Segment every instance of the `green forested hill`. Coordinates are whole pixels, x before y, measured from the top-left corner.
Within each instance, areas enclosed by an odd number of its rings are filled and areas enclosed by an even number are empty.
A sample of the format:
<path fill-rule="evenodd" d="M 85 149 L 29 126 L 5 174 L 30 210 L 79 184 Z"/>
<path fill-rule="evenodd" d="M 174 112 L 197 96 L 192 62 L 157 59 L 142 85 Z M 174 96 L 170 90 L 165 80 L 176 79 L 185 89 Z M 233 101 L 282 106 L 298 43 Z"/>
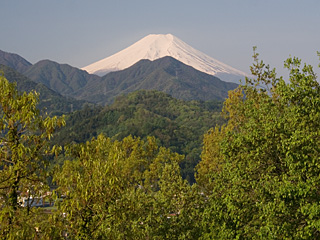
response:
<path fill-rule="evenodd" d="M 1 50 L 0 51 L 0 64 L 7 66 L 21 73 L 27 70 L 32 64 L 22 57 L 16 54 L 12 53 L 5 52 Z"/>
<path fill-rule="evenodd" d="M 59 115 L 70 112 L 73 110 L 77 110 L 81 109 L 86 102 L 82 100 L 77 100 L 67 97 L 65 97 L 48 88 L 43 84 L 34 82 L 29 79 L 11 68 L 0 64 L 0 71 L 2 71 L 7 79 L 11 82 L 17 82 L 17 89 L 21 92 L 25 92 L 23 91 L 29 92 L 32 90 L 36 90 L 40 95 L 40 101 L 38 107 L 40 110 L 48 112 L 51 115 Z"/>
<path fill-rule="evenodd" d="M 201 100 L 205 101 L 210 100 L 224 100 L 227 96 L 228 91 L 236 88 L 238 85 L 234 83 L 226 82 L 222 81 L 218 78 L 199 71 L 191 67 L 186 65 L 171 57 L 164 57 L 154 61 L 146 60 L 142 60 L 130 67 L 124 70 L 110 73 L 101 78 L 100 82 L 89 83 L 77 93 L 83 99 L 102 104 L 108 104 L 112 103 L 116 96 L 144 89 L 161 91 L 171 95 L 176 98 L 186 100 Z"/>
<path fill-rule="evenodd" d="M 88 74 L 87 72 L 77 68 L 71 66 L 67 64 L 60 64 L 53 61 L 47 60 L 42 60 L 31 66 L 26 70 L 23 74 L 34 81 L 40 83 L 42 83 L 51 89 L 65 96 L 74 97 L 78 99 L 85 99 L 80 97 L 79 98 L 78 90 L 83 88 L 87 83 L 95 84 L 96 81 L 100 80 L 100 77 L 92 74 Z"/>
<path fill-rule="evenodd" d="M 54 142 L 64 145 L 73 141 L 78 142 L 84 142 L 102 133 L 115 140 L 120 140 L 129 135 L 138 136 L 144 139 L 148 136 L 155 136 L 160 145 L 167 147 L 176 152 L 186 155 L 186 157 L 182 164 L 183 176 L 193 183 L 194 166 L 199 162 L 201 149 L 202 135 L 217 124 L 221 124 L 223 120 L 220 115 L 222 103 L 217 101 L 204 102 L 198 101 L 186 101 L 176 99 L 167 94 L 161 92 L 141 90 L 125 96 L 118 97 L 112 105 L 104 107 L 88 108 L 73 113 L 67 116 L 66 121 L 66 126 L 59 131 L 54 138 Z"/>
<path fill-rule="evenodd" d="M 10 67 L 37 83 L 41 83 L 47 87 L 66 97 L 70 97 L 102 105 L 111 104 L 117 96 L 141 90 L 155 90 L 164 92 L 176 98 L 186 100 L 200 100 L 204 101 L 213 100 L 224 100 L 227 96 L 228 91 L 236 88 L 238 85 L 234 83 L 222 81 L 216 77 L 197 70 L 171 57 L 164 57 L 153 61 L 147 60 L 142 60 L 124 70 L 109 73 L 102 77 L 92 74 L 67 64 L 61 64 L 48 60 L 42 60 L 33 65 L 18 55 L 0 51 L 0 64 Z"/>

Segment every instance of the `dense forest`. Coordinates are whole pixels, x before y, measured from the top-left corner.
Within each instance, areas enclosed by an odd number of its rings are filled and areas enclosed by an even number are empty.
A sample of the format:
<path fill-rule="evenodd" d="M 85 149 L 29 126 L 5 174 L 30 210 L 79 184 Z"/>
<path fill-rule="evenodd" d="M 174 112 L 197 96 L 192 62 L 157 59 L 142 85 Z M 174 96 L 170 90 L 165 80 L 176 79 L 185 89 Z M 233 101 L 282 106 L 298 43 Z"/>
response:
<path fill-rule="evenodd" d="M 186 156 L 181 163 L 182 176 L 191 183 L 195 183 L 194 176 L 194 169 L 200 159 L 202 139 L 204 134 L 212 127 L 225 123 L 225 119 L 221 116 L 222 102 L 216 101 L 185 101 L 174 98 L 167 94 L 153 90 L 152 91 L 140 90 L 140 91 L 132 93 L 127 96 L 119 96 L 111 106 L 92 108 L 90 106 L 66 116 L 66 126 L 57 131 L 51 143 L 64 145 L 71 142 L 79 143 L 88 141 L 102 133 L 113 140 L 121 140 L 127 136 L 139 137 L 143 140 L 146 140 L 148 136 L 154 136 L 159 146 L 163 146 L 175 152 Z"/>
<path fill-rule="evenodd" d="M 285 60 L 285 66 L 289 72 L 288 81 L 276 76 L 275 71 L 258 59 L 258 54 L 254 52 L 254 63 L 250 70 L 255 77 L 231 92 L 223 104 L 221 113 L 225 120 L 221 119 L 215 112 L 222 106 L 217 102 L 185 102 L 176 100 L 162 93 L 142 91 L 121 98 L 112 105 L 104 108 L 87 108 L 67 116 L 46 116 L 38 110 L 39 93 L 33 91 L 24 94 L 17 91 L 15 84 L 9 83 L 4 76 L 0 76 L 1 135 L 0 208 L 0 234 L 2 239 L 320 239 L 320 162 L 320 87 L 313 69 L 296 58 Z M 190 149 L 199 149 L 199 138 L 202 142 L 201 158 L 196 167 L 195 180 L 192 185 L 182 177 L 181 169 Z M 48 202 L 55 202 L 51 208 L 31 207 L 34 201 L 46 196 Z M 48 178 L 57 187 L 53 190 L 48 187 Z M 61 140 L 70 143 L 63 146 L 57 145 Z M 93 132 L 80 133 L 86 129 L 97 129 Z M 20 204 L 23 197 L 28 201 L 27 205 Z M 74 137 L 73 143 L 67 138 L 70 134 Z M 59 164 L 52 166 L 52 158 Z M 206 131 L 210 123 L 214 127 Z M 189 137 L 186 128 L 191 128 Z M 80 118 L 85 122 L 77 123 Z M 186 139 L 191 143 L 183 144 Z"/>

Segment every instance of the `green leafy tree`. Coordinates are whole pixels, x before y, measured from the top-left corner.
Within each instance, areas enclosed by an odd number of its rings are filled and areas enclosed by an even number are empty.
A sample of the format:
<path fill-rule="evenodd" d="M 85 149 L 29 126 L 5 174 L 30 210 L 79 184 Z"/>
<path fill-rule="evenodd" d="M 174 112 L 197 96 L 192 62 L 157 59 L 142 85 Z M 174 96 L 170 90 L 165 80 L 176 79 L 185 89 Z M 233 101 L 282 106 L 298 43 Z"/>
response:
<path fill-rule="evenodd" d="M 123 191 L 131 185 L 137 187 L 142 176 L 142 170 L 145 163 L 148 159 L 147 153 L 144 152 L 144 148 L 141 141 L 136 141 L 129 137 L 120 142 L 119 141 L 113 142 L 109 139 L 99 134 L 98 138 L 84 144 L 79 144 L 71 146 L 67 150 L 67 155 L 72 159 L 65 162 L 61 170 L 57 171 L 55 179 L 59 187 L 58 191 L 67 197 L 60 203 L 58 214 L 65 215 L 67 231 L 73 238 L 77 238 L 88 239 L 97 238 L 111 227 L 104 222 L 113 219 L 113 214 L 108 213 L 109 204 L 120 198 Z M 152 152 L 152 149 L 148 152 Z"/>
<path fill-rule="evenodd" d="M 196 167 L 196 175 L 195 173 L 197 183 L 200 187 L 206 194 L 210 194 L 212 192 L 214 181 L 212 178 L 212 172 L 220 172 L 224 164 L 223 157 L 220 150 L 220 142 L 224 139 L 225 135 L 225 130 L 227 129 L 223 125 L 221 129 L 217 126 L 211 129 L 204 135 L 203 142 L 203 148 L 201 156 L 201 160 Z"/>
<path fill-rule="evenodd" d="M 150 215 L 150 218 L 154 218 L 152 239 L 198 239 L 201 235 L 201 227 L 200 229 L 201 215 L 203 208 L 205 199 L 200 193 L 196 184 L 190 186 L 187 181 L 182 179 L 179 173 L 179 166 L 176 164 L 167 164 L 162 172 L 159 183 L 159 190 L 155 194 L 155 200 L 154 207 L 157 211 L 157 214 Z"/>
<path fill-rule="evenodd" d="M 36 92 L 24 93 L 22 94 L 17 91 L 15 84 L 9 83 L 5 77 L 1 75 L 0 80 L 0 167 L 0 235 L 2 239 L 20 239 L 31 238 L 36 235 L 36 230 L 40 223 L 34 223 L 35 215 L 38 211 L 34 208 L 30 208 L 30 204 L 23 208 L 19 203 L 22 196 L 32 199 L 39 197 L 48 189 L 46 183 L 46 162 L 44 156 L 58 148 L 49 149 L 47 142 L 51 137 L 55 129 L 64 124 L 63 118 L 51 118 L 41 115 L 37 107 L 39 97 Z"/>
<path fill-rule="evenodd" d="M 254 53 L 255 62 L 251 70 L 256 79 L 246 81 L 246 84 L 231 93 L 224 107 L 224 114 L 228 117 L 227 131 L 213 130 L 206 135 L 203 157 L 205 162 L 200 164 L 199 169 L 208 164 L 213 171 L 204 175 L 211 180 L 212 193 L 209 198 L 210 203 L 203 216 L 204 233 L 203 238 L 208 239 L 318 239 L 320 235 L 320 207 L 319 203 L 320 173 L 320 87 L 312 68 L 308 65 L 301 66 L 301 61 L 296 58 L 289 58 L 285 63 L 285 67 L 289 69 L 290 74 L 289 83 L 285 82 L 282 77 L 276 78 L 275 69 L 271 70 L 269 66 L 258 60 L 258 54 Z M 206 148 L 211 145 L 214 149 L 210 153 Z"/>
<path fill-rule="evenodd" d="M 59 187 L 57 191 L 66 196 L 58 205 L 58 210 L 55 215 L 57 228 L 61 228 L 60 233 L 67 232 L 70 239 L 163 239 L 170 236 L 191 236 L 199 233 L 191 216 L 198 216 L 194 211 L 198 211 L 200 203 L 195 204 L 193 200 L 197 199 L 201 200 L 201 195 L 181 177 L 179 163 L 182 159 L 181 155 L 174 153 L 163 147 L 158 147 L 154 137 L 148 137 L 146 142 L 130 136 L 120 141 L 114 141 L 99 134 L 97 138 L 83 144 L 76 144 L 69 147 L 67 153 L 70 159 L 64 163 L 61 169 L 56 171 L 55 180 Z"/>

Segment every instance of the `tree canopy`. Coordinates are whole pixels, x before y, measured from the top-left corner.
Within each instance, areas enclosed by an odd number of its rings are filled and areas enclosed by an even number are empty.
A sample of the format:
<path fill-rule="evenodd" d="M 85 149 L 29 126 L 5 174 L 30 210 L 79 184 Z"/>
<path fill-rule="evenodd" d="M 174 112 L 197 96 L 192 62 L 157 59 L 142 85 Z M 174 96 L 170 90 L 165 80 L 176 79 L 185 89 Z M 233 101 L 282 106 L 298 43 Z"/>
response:
<path fill-rule="evenodd" d="M 58 220 L 55 224 L 61 223 L 59 216 L 65 215 L 64 222 L 65 229 L 70 235 L 72 239 L 131 239 L 146 238 L 150 239 L 179 238 L 183 237 L 194 238 L 199 234 L 196 227 L 199 221 L 194 221 L 199 218 L 197 214 L 201 198 L 200 194 L 181 177 L 179 163 L 184 157 L 157 145 L 154 138 L 149 137 L 146 142 L 137 138 L 127 137 L 120 141 L 112 141 L 100 134 L 97 138 L 83 144 L 71 145 L 67 154 L 73 160 L 65 162 L 61 169 L 57 171 L 54 179 L 59 187 L 57 191 L 66 197 L 59 203 L 56 215 Z"/>
<path fill-rule="evenodd" d="M 229 93 L 229 98 L 225 101 L 223 111 L 228 120 L 227 125 L 221 128 L 212 129 L 205 137 L 202 159 L 198 167 L 199 183 L 210 195 L 210 202 L 203 219 L 205 237 L 213 239 L 315 239 L 320 238 L 320 207 L 319 203 L 320 197 L 319 191 L 320 183 L 320 87 L 312 68 L 309 64 L 301 66 L 301 61 L 296 58 L 290 58 L 285 61 L 285 67 L 289 70 L 290 76 L 288 84 L 282 77 L 277 78 L 274 70 L 258 59 L 258 54 L 254 53 L 255 62 L 251 70 L 256 79 L 247 79 L 246 84 Z"/>
<path fill-rule="evenodd" d="M 46 160 L 45 156 L 56 150 L 54 146 L 51 150 L 47 144 L 56 128 L 64 124 L 63 118 L 51 117 L 42 116 L 37 108 L 38 96 L 37 92 L 24 93 L 22 94 L 17 91 L 15 84 L 10 84 L 3 75 L 0 75 L 0 144 L 1 148 L 0 155 L 0 218 L 1 222 L 0 229 L 0 236 L 5 239 L 20 238 L 21 239 L 35 235 L 35 228 L 38 223 L 33 223 L 34 209 L 30 209 L 30 203 L 24 208 L 18 203 L 23 196 L 29 199 L 34 199 L 41 196 L 48 188 L 46 182 Z"/>

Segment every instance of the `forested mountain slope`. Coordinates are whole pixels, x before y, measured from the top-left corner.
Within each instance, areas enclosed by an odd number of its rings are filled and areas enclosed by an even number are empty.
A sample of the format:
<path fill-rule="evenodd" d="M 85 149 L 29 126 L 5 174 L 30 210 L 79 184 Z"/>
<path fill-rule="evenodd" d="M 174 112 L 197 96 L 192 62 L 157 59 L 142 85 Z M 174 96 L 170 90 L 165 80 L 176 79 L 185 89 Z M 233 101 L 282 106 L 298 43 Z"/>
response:
<path fill-rule="evenodd" d="M 80 98 L 76 91 L 83 88 L 89 83 L 93 84 L 101 78 L 95 75 L 89 74 L 85 71 L 71 66 L 67 64 L 60 64 L 56 62 L 48 60 L 42 60 L 31 66 L 23 73 L 28 77 L 34 81 L 40 83 L 42 83 L 53 90 L 65 96 L 69 96 L 73 97 Z"/>
<path fill-rule="evenodd" d="M 67 64 L 60 64 L 56 62 L 48 60 L 42 60 L 33 65 L 23 58 L 16 54 L 0 52 L 0 64 L 7 65 L 35 82 L 44 84 L 47 87 L 66 97 L 70 97 L 102 105 L 111 104 L 117 96 L 140 90 L 158 90 L 169 94 L 176 98 L 186 100 L 200 100 L 204 101 L 211 100 L 224 100 L 227 96 L 228 91 L 236 88 L 238 85 L 234 83 L 222 81 L 213 75 L 207 74 L 168 56 L 151 61 L 144 59 L 123 70 L 109 73 L 102 77 L 87 72 Z"/>
<path fill-rule="evenodd" d="M 148 90 L 156 90 L 164 92 L 171 95 L 176 98 L 186 100 L 201 100 L 205 101 L 210 100 L 224 100 L 227 96 L 228 91 L 236 88 L 238 85 L 234 83 L 226 82 L 222 81 L 218 78 L 208 74 L 199 71 L 191 67 L 186 65 L 171 57 L 165 57 L 154 61 L 146 60 L 142 60 L 130 67 L 124 70 L 110 73 L 101 78 L 101 81 L 93 84 L 89 83 L 84 88 L 79 91 L 79 98 L 102 104 L 111 103 L 116 96 L 143 89 Z"/>
<path fill-rule="evenodd" d="M 0 64 L 3 65 L 7 66 L 21 73 L 27 70 L 32 64 L 22 57 L 16 54 L 12 53 L 5 52 L 0 50 Z"/>
<path fill-rule="evenodd" d="M 20 92 L 25 92 L 23 91 L 29 92 L 32 90 L 38 91 L 40 100 L 38 107 L 41 111 L 45 111 L 52 115 L 59 115 L 70 112 L 74 110 L 78 110 L 82 108 L 84 104 L 89 104 L 82 100 L 76 100 L 72 98 L 63 96 L 50 89 L 43 84 L 34 82 L 29 79 L 11 68 L 0 64 L 0 69 L 9 82 L 16 82 L 17 88 Z"/>
<path fill-rule="evenodd" d="M 194 166 L 199 162 L 201 149 L 202 138 L 203 134 L 207 132 L 209 128 L 224 122 L 220 114 L 222 103 L 217 101 L 210 101 L 206 102 L 198 101 L 185 101 L 176 99 L 169 95 L 158 91 L 148 91 L 143 90 L 124 96 L 118 97 L 112 105 L 104 107 L 88 108 L 73 113 L 67 116 L 66 121 L 66 127 L 62 128 L 56 135 L 53 141 L 57 143 L 64 144 L 72 142 L 84 142 L 102 133 L 115 140 L 120 140 L 129 135 L 138 136 L 145 140 L 147 136 L 155 136 L 160 145 L 170 148 L 173 151 L 186 155 L 186 157 L 182 164 L 182 172 L 184 177 L 193 182 Z"/>

